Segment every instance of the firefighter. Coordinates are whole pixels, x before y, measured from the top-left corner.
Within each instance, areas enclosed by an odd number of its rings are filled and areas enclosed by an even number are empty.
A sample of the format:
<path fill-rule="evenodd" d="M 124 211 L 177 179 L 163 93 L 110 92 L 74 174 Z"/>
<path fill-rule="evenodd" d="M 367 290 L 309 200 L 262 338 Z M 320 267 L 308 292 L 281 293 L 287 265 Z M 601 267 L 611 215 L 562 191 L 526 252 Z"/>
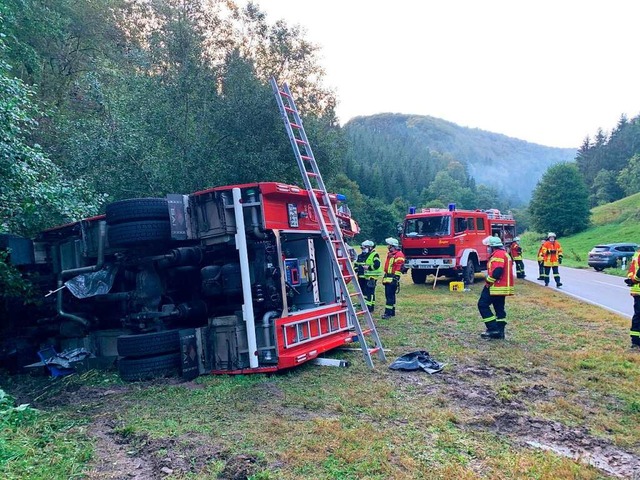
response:
<path fill-rule="evenodd" d="M 506 251 L 500 238 L 491 236 L 483 239 L 483 244 L 489 247 L 490 257 L 487 264 L 487 271 L 486 282 L 477 304 L 480 315 L 485 323 L 486 331 L 480 335 L 483 339 L 505 339 L 506 316 L 505 305 L 506 296 L 514 295 L 513 262 L 510 256 Z M 491 309 L 492 305 L 495 313 Z"/>
<path fill-rule="evenodd" d="M 561 245 L 556 239 L 555 233 L 549 232 L 546 240 L 541 248 L 544 266 L 544 272 L 542 276 L 546 286 L 549 285 L 551 269 L 552 270 L 555 283 L 558 288 L 562 286 L 559 273 L 559 266 L 562 262 L 563 256 L 563 251 Z"/>
<path fill-rule="evenodd" d="M 539 272 L 539 276 L 538 276 L 537 280 L 544 280 L 544 258 L 542 254 L 542 248 L 547 238 L 546 238 L 542 240 L 541 241 L 540 246 L 538 251 L 537 254 L 537 260 Z"/>
<path fill-rule="evenodd" d="M 636 251 L 630 263 L 625 283 L 631 287 L 630 292 L 634 300 L 634 313 L 631 322 L 630 334 L 631 342 L 631 349 L 635 351 L 640 351 L 640 272 L 639 263 L 640 251 Z"/>
<path fill-rule="evenodd" d="M 386 303 L 385 306 L 385 311 L 382 317 L 384 319 L 395 316 L 395 312 L 396 294 L 399 290 L 400 286 L 400 276 L 403 271 L 405 260 L 404 255 L 400 248 L 398 240 L 390 237 L 384 240 L 388 248 L 388 252 L 383 270 L 384 276 L 382 280 L 385 290 Z"/>
<path fill-rule="evenodd" d="M 526 277 L 525 272 L 525 268 L 522 256 L 522 249 L 519 243 L 520 239 L 516 236 L 513 240 L 510 246 L 510 254 L 515 264 L 516 268 L 516 274 L 517 278 L 523 279 Z"/>
<path fill-rule="evenodd" d="M 382 266 L 379 254 L 374 250 L 375 246 L 374 242 L 370 240 L 365 240 L 361 245 L 361 252 L 358 256 L 354 264 L 355 265 L 358 278 L 358 282 L 365 298 L 365 301 L 369 311 L 373 313 L 375 306 L 375 291 L 377 280 L 382 274 Z"/>

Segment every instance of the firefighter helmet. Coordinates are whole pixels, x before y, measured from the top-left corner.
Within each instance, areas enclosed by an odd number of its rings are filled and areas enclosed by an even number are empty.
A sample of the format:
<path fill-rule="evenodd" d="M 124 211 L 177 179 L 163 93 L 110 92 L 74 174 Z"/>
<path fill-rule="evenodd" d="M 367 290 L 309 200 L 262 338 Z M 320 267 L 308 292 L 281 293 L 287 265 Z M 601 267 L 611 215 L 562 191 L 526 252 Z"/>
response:
<path fill-rule="evenodd" d="M 519 242 L 520 240 L 521 239 L 517 236 L 513 238 L 514 243 L 515 242 Z"/>
<path fill-rule="evenodd" d="M 547 236 L 547 238 L 549 238 L 553 237 L 554 239 L 556 238 L 556 234 L 553 232 L 549 232 Z"/>
<path fill-rule="evenodd" d="M 392 237 L 390 237 L 385 239 L 385 243 L 390 246 L 397 248 L 399 247 L 399 243 L 398 240 Z"/>
<path fill-rule="evenodd" d="M 490 236 L 485 238 L 482 242 L 484 245 L 495 248 L 496 247 L 502 247 L 503 245 L 502 240 L 498 237 L 494 236 Z"/>
<path fill-rule="evenodd" d="M 361 243 L 361 247 L 364 248 L 373 248 L 375 245 L 373 241 L 369 240 L 366 240 Z"/>

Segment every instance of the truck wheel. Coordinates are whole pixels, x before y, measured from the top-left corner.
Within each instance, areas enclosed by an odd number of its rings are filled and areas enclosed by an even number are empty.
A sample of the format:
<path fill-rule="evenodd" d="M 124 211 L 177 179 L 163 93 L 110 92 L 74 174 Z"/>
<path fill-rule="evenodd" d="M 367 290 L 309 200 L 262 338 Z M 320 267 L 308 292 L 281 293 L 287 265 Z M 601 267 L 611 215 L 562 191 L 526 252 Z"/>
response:
<path fill-rule="evenodd" d="M 426 280 L 427 275 L 427 271 L 422 269 L 416 269 L 412 268 L 411 271 L 411 277 L 414 284 L 424 284 Z"/>
<path fill-rule="evenodd" d="M 133 359 L 125 358 L 118 359 L 119 376 L 124 380 L 129 381 L 146 380 L 160 377 L 176 375 L 179 371 L 181 363 L 181 355 L 178 353 L 171 353 L 171 354 Z"/>
<path fill-rule="evenodd" d="M 167 200 L 163 198 L 141 198 L 137 199 L 130 199 L 114 202 L 106 206 L 106 220 L 109 225 L 141 220 L 164 220 L 169 221 L 169 213 Z"/>
<path fill-rule="evenodd" d="M 474 283 L 475 279 L 475 264 L 473 260 L 469 260 L 467 266 L 463 267 L 462 279 L 465 284 L 469 284 L 470 285 Z"/>
<path fill-rule="evenodd" d="M 171 238 L 170 222 L 167 220 L 146 220 L 142 221 L 123 223 L 109 226 L 108 231 L 108 235 L 109 245 L 113 247 L 133 246 L 138 245 L 159 242 L 168 242 Z"/>
<path fill-rule="evenodd" d="M 179 330 L 168 330 L 165 331 L 134 335 L 122 335 L 117 338 L 117 350 L 119 355 L 125 357 L 145 357 L 162 354 L 177 352 L 180 350 Z"/>

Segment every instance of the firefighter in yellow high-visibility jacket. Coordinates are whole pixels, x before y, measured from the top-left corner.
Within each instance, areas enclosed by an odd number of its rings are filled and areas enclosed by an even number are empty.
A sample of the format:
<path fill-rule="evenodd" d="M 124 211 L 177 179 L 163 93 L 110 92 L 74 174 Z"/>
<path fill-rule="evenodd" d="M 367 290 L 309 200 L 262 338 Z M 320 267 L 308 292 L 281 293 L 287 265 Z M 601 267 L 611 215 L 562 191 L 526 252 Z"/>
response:
<path fill-rule="evenodd" d="M 632 258 L 625 281 L 631 288 L 630 292 L 634 300 L 634 314 L 631 321 L 630 335 L 631 339 L 631 349 L 634 350 L 640 351 L 640 272 L 639 259 L 640 255 L 640 251 L 637 251 Z"/>

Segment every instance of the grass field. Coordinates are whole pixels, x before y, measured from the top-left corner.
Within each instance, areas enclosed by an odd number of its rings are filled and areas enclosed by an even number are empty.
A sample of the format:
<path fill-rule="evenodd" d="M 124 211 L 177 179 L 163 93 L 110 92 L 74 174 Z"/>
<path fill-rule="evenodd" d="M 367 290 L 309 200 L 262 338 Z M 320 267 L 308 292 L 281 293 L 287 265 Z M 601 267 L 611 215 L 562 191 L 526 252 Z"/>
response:
<path fill-rule="evenodd" d="M 336 479 L 590 479 L 638 476 L 640 466 L 640 355 L 628 352 L 628 320 L 528 282 L 517 283 L 517 295 L 508 299 L 507 341 L 485 341 L 478 336 L 484 328 L 475 307 L 482 285 L 479 277 L 471 292 L 449 292 L 446 282 L 435 287 L 414 284 L 404 275 L 396 318 L 376 322 L 390 361 L 413 350 L 426 350 L 437 360 L 447 364 L 442 372 L 432 375 L 421 372 L 396 372 L 379 363 L 373 371 L 366 368 L 359 352 L 341 351 L 330 357 L 350 360 L 349 369 L 306 365 L 279 375 L 202 376 L 190 383 L 172 379 L 124 385 L 114 373 L 94 372 L 54 380 L 42 377 L 1 377 L 1 386 L 19 402 L 39 409 L 1 414 L 0 467 L 4 479 L 131 478 Z M 384 300 L 380 285 L 378 303 Z"/>

